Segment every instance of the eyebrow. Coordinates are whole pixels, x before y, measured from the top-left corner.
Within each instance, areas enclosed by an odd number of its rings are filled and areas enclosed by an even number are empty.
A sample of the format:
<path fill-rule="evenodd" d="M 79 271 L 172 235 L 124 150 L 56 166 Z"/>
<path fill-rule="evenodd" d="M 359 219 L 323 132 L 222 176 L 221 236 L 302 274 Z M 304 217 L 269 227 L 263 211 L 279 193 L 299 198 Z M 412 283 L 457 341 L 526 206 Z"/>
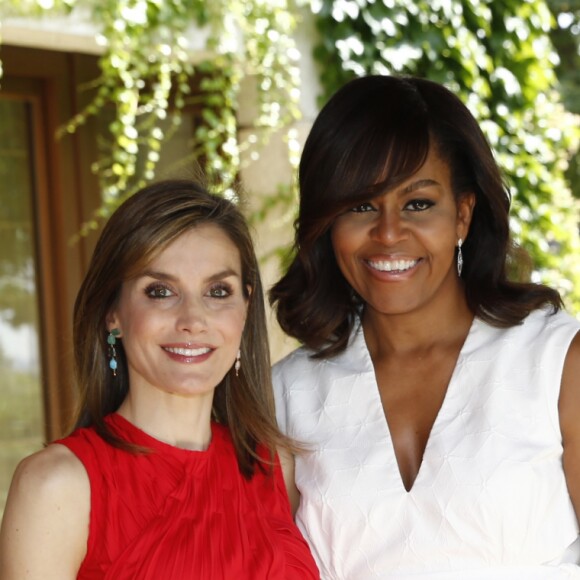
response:
<path fill-rule="evenodd" d="M 410 193 L 417 190 L 425 187 L 434 186 L 440 186 L 441 184 L 435 180 L 431 179 L 421 179 L 410 184 L 406 187 L 402 189 L 401 193 L 405 194 Z"/>
<path fill-rule="evenodd" d="M 149 277 L 165 281 L 176 282 L 178 281 L 178 278 L 168 273 L 160 271 L 148 270 L 144 270 L 138 277 Z M 240 278 L 240 274 L 234 270 L 230 268 L 226 268 L 210 276 L 206 279 L 206 282 L 212 282 L 226 278 L 232 276 Z"/>

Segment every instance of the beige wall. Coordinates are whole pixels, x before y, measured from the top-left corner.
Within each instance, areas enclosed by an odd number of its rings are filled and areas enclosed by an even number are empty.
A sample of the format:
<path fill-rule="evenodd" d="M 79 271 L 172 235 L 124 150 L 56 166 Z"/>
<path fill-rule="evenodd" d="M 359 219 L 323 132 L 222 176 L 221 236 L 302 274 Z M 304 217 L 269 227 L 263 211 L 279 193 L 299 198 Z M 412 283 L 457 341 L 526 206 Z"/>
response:
<path fill-rule="evenodd" d="M 279 184 L 290 184 L 296 177 L 288 159 L 288 148 L 283 134 L 278 134 L 271 137 L 266 146 L 259 150 L 259 158 L 255 161 L 250 161 L 247 157 L 243 159 L 242 182 L 248 198 L 250 212 L 260 206 L 264 199 L 276 191 Z M 255 238 L 257 249 L 261 262 L 261 269 L 265 291 L 281 276 L 279 258 L 270 256 L 276 249 L 289 248 L 293 240 L 293 222 L 296 215 L 296 204 L 291 207 L 278 207 L 269 214 L 267 220 L 255 226 Z M 294 125 L 295 136 L 301 148 L 307 136 L 318 109 L 316 101 L 319 91 L 319 84 L 316 70 L 311 54 L 316 34 L 311 15 L 305 12 L 304 17 L 296 37 L 296 41 L 302 56 L 300 66 L 301 79 L 302 83 L 300 105 L 302 119 Z M 244 140 L 255 131 L 251 123 L 256 116 L 255 111 L 256 94 L 253 79 L 248 78 L 242 88 L 240 110 L 238 116 L 240 131 L 240 140 Z M 273 313 L 269 312 L 270 322 L 269 328 L 272 360 L 276 361 L 297 346 L 295 341 L 284 335 L 275 320 Z"/>

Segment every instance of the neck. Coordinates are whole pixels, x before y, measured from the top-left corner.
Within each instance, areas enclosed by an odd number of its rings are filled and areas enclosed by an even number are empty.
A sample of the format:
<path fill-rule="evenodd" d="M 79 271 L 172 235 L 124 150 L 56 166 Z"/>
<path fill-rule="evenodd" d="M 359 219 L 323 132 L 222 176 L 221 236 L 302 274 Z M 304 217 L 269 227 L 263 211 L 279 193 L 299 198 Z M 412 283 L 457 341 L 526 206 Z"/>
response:
<path fill-rule="evenodd" d="M 213 397 L 202 397 L 190 399 L 176 395 L 165 394 L 157 400 L 153 401 L 149 398 L 141 397 L 137 394 L 130 391 L 117 412 L 134 425 L 156 439 L 179 448 L 203 451 L 208 448 L 211 438 L 211 412 Z"/>
<path fill-rule="evenodd" d="M 424 309 L 402 314 L 383 314 L 367 306 L 364 311 L 362 323 L 366 342 L 373 360 L 394 355 L 403 356 L 415 356 L 419 353 L 431 352 L 440 348 L 446 349 L 451 345 L 462 344 L 470 329 L 473 319 L 473 314 L 468 307 L 462 292 L 444 305 L 439 304 L 437 308 Z"/>

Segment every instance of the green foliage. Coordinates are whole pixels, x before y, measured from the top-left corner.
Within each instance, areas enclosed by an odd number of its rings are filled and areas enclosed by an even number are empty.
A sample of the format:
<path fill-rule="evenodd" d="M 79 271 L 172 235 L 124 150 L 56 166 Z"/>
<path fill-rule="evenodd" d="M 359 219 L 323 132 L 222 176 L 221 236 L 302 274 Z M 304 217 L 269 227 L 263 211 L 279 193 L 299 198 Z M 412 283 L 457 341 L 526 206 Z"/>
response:
<path fill-rule="evenodd" d="M 555 20 L 555 24 L 550 33 L 551 39 L 558 52 L 560 62 L 556 65 L 556 69 L 560 84 L 563 99 L 567 109 L 576 113 L 580 113 L 580 0 L 546 0 Z"/>
<path fill-rule="evenodd" d="M 95 218 L 105 218 L 124 199 L 153 178 L 162 145 L 181 122 L 183 109 L 201 100 L 201 115 L 195 131 L 195 148 L 191 157 L 200 162 L 211 183 L 219 184 L 219 189 L 234 196 L 233 189 L 240 166 L 240 153 L 298 118 L 299 79 L 298 64 L 299 55 L 292 36 L 296 23 L 295 11 L 288 0 L 8 0 L 0 11 L 1 16 L 16 14 L 29 16 L 81 9 L 88 10 L 99 31 L 97 39 L 104 49 L 99 61 L 101 76 L 93 83 L 94 97 L 88 106 L 62 128 L 61 133 L 73 133 L 92 116 L 114 111 L 109 124 L 109 139 L 102 140 L 107 146 L 93 169 L 101 181 L 103 204 Z M 258 105 L 257 129 L 261 139 L 254 137 L 247 143 L 238 143 L 236 116 L 240 84 L 247 75 L 257 83 Z M 207 47 L 211 57 L 194 65 L 188 39 L 194 24 L 208 30 Z M 85 226 L 91 229 L 97 225 L 96 220 Z M 191 87 L 197 82 L 195 94 Z"/>
<path fill-rule="evenodd" d="M 557 50 L 560 62 L 556 65 L 556 72 L 559 80 L 561 93 L 566 109 L 580 116 L 580 0 L 548 0 L 548 4 L 556 23 L 550 34 L 553 43 Z M 570 164 L 566 172 L 566 176 L 570 184 L 573 195 L 580 200 L 580 160 L 578 155 L 573 155 L 570 160 Z"/>
<path fill-rule="evenodd" d="M 479 120 L 504 170 L 513 196 L 512 227 L 514 237 L 531 255 L 535 268 L 534 277 L 558 288 L 575 311 L 580 311 L 580 242 L 578 232 L 578 204 L 571 195 L 564 173 L 579 139 L 578 120 L 564 109 L 560 102 L 555 67 L 557 60 L 549 35 L 555 24 L 544 0 L 506 0 L 499 2 L 487 0 L 320 0 L 312 3 L 321 40 L 315 50 L 315 57 L 323 66 L 321 77 L 325 91 L 324 100 L 352 77 L 368 74 L 410 74 L 428 78 L 443 83 L 460 96 Z"/>

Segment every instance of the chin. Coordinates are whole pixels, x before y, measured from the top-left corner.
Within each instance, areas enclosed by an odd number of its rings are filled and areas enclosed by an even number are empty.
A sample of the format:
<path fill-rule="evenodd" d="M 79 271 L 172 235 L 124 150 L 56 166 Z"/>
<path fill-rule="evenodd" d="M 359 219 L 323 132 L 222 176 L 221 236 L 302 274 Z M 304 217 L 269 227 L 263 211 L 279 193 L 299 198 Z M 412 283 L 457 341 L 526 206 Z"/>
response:
<path fill-rule="evenodd" d="M 399 303 L 379 304 L 375 306 L 368 304 L 370 310 L 374 313 L 384 316 L 399 316 L 413 313 L 422 309 L 424 305 L 420 304 L 415 305 L 411 304 L 408 301 L 403 304 Z"/>

